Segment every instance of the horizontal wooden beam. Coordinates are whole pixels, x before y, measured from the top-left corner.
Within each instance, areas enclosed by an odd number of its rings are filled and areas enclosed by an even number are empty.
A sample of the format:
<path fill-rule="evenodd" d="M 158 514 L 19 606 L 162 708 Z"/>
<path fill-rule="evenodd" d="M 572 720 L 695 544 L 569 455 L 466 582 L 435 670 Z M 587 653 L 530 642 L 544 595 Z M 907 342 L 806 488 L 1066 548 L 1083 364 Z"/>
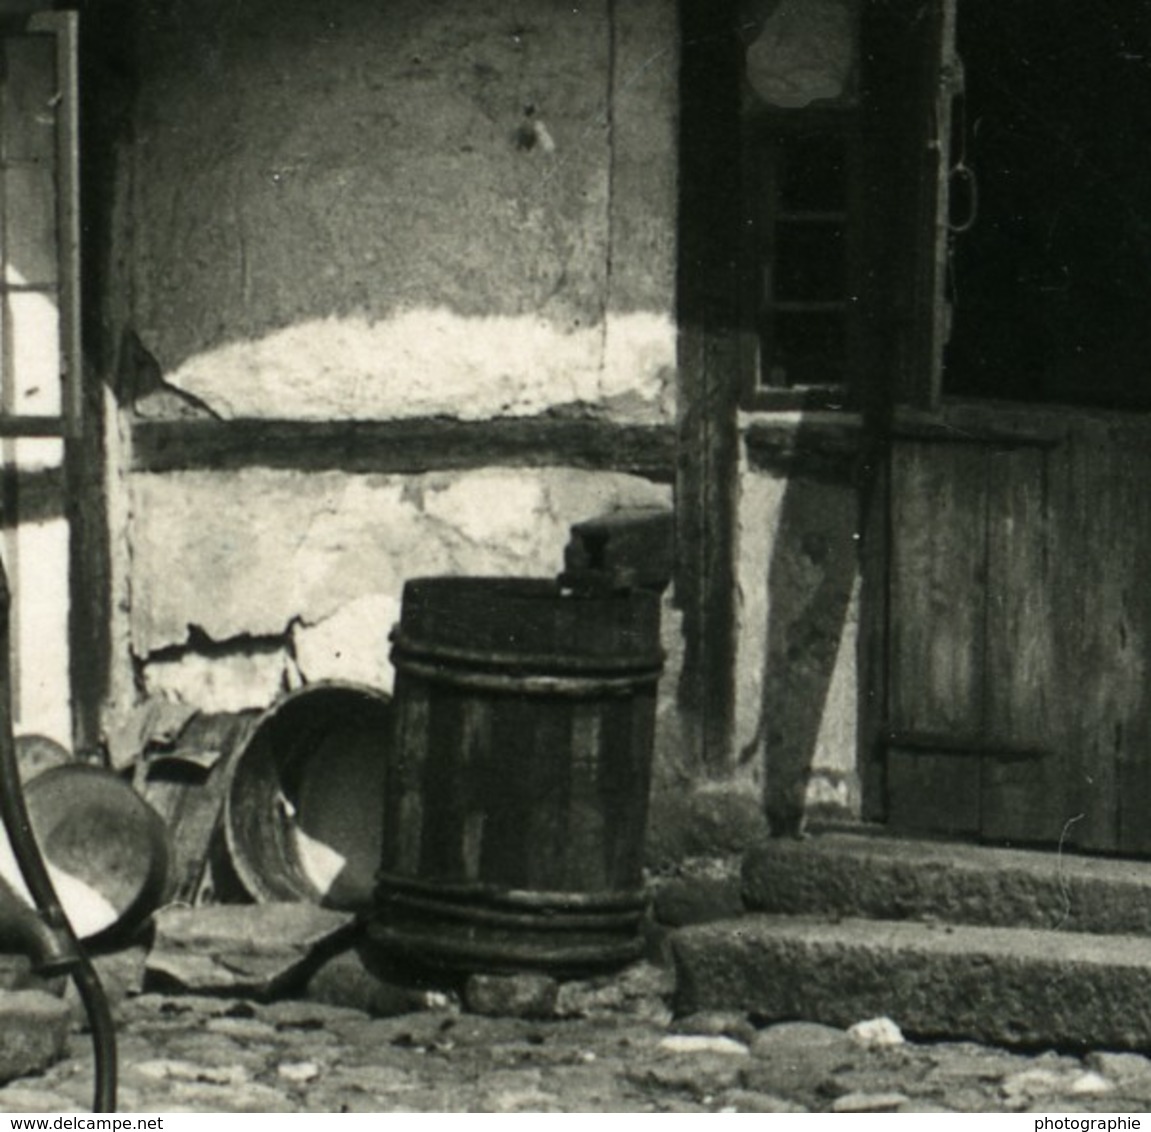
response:
<path fill-rule="evenodd" d="M 64 418 L 57 416 L 41 416 L 10 414 L 0 414 L 0 437 L 55 438 L 64 437 L 67 430 Z"/>
<path fill-rule="evenodd" d="M 628 473 L 659 482 L 672 482 L 676 465 L 676 438 L 673 426 L 626 425 L 594 420 L 533 417 L 476 421 L 430 418 L 391 421 L 197 420 L 138 420 L 132 423 L 132 466 L 135 471 L 218 470 L 259 467 L 299 470 L 338 470 L 356 473 L 413 474 L 436 470 L 463 470 L 495 465 L 529 467 L 559 466 Z"/>
<path fill-rule="evenodd" d="M 930 412 L 903 407 L 896 407 L 891 424 L 892 435 L 895 439 L 938 443 L 975 444 L 986 446 L 1011 448 L 1026 447 L 1053 448 L 1065 442 L 1076 419 L 1077 410 L 1055 409 L 1044 406 L 970 401 L 966 402 L 945 402 L 938 411 Z"/>
<path fill-rule="evenodd" d="M 9 465 L 0 470 L 0 526 L 11 528 L 19 524 L 40 523 L 63 517 L 65 513 L 64 471 L 62 467 L 25 468 Z"/>
<path fill-rule="evenodd" d="M 1036 745 L 1022 745 L 1004 741 L 998 741 L 992 737 L 935 732 L 894 731 L 888 734 L 886 741 L 889 750 L 897 750 L 911 754 L 945 755 L 988 757 L 1007 759 L 1040 759 L 1052 757 L 1052 752 Z"/>

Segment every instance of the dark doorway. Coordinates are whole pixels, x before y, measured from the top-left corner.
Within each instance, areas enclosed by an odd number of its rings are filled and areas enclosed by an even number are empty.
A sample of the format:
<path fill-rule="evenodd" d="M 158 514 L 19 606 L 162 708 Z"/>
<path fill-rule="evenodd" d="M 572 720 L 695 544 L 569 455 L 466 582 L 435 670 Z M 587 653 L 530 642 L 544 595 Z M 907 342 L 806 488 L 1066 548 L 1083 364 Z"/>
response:
<path fill-rule="evenodd" d="M 953 156 L 974 171 L 977 193 L 963 174 L 952 180 L 952 222 L 971 228 L 953 239 L 951 268 L 954 322 L 946 359 L 945 394 L 1142 409 L 1151 407 L 1151 375 L 1144 379 L 1151 346 L 1151 5 L 1098 0 L 1073 5 L 1034 0 L 970 0 L 959 6 L 958 41 L 966 72 L 966 95 L 956 103 Z"/>

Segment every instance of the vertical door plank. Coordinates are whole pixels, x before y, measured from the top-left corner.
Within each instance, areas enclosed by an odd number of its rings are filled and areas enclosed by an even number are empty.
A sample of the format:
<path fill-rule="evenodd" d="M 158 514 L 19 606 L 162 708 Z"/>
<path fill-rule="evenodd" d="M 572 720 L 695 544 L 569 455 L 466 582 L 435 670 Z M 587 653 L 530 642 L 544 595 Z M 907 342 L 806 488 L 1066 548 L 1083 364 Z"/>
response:
<path fill-rule="evenodd" d="M 983 722 L 983 629 L 986 596 L 985 473 L 984 456 L 977 446 L 898 442 L 893 451 L 892 520 L 895 537 L 891 565 L 891 605 L 892 727 L 897 731 L 978 734 Z"/>
<path fill-rule="evenodd" d="M 902 831 L 967 836 L 976 836 L 980 831 L 981 785 L 979 756 L 961 752 L 940 753 L 892 746 L 887 753 L 887 768 L 889 824 Z"/>
<path fill-rule="evenodd" d="M 890 567 L 890 719 L 893 732 L 979 737 L 984 723 L 984 627 L 986 612 L 986 458 L 977 445 L 897 441 L 892 451 L 891 518 L 894 535 Z M 891 752 L 887 761 L 889 820 L 893 825 L 922 824 L 922 815 L 913 812 L 930 776 L 927 762 L 915 770 L 916 759 L 931 760 L 946 781 L 971 778 L 978 792 L 979 760 L 958 756 Z"/>
<path fill-rule="evenodd" d="M 1117 793 L 1117 847 L 1121 852 L 1144 853 L 1151 851 L 1151 695 L 1148 656 L 1151 649 L 1151 589 L 1146 580 L 1151 567 L 1151 430 L 1145 422 L 1133 417 L 1123 425 L 1123 435 L 1113 447 L 1117 471 L 1123 471 L 1116 516 L 1126 548 L 1122 557 L 1127 573 L 1112 580 L 1117 617 L 1114 640 L 1114 683 L 1122 695 L 1123 718 L 1116 720 L 1111 735 L 1116 748 L 1115 785 Z"/>
<path fill-rule="evenodd" d="M 1055 578 L 1051 542 L 1046 449 L 1034 446 L 1017 449 L 988 449 L 988 591 L 985 659 L 988 755 L 984 755 L 981 832 L 987 839 L 1056 843 L 1066 820 L 1062 791 L 1061 743 L 1053 722 L 1053 711 L 1061 690 L 1056 685 L 1054 597 Z M 1044 752 L 1042 757 L 1022 756 L 1023 751 Z"/>
<path fill-rule="evenodd" d="M 1123 594 L 1126 579 L 1134 579 L 1133 542 L 1127 529 L 1131 516 L 1123 485 L 1130 472 L 1127 455 L 1116 450 L 1112 427 L 1098 421 L 1082 420 L 1064 449 L 1057 486 L 1056 545 L 1059 573 L 1057 620 L 1059 627 L 1057 684 L 1059 689 L 1058 719 L 1067 744 L 1066 781 L 1066 842 L 1085 848 L 1110 851 L 1118 846 L 1117 760 L 1123 745 L 1130 703 L 1137 697 L 1123 659 L 1129 654 Z"/>

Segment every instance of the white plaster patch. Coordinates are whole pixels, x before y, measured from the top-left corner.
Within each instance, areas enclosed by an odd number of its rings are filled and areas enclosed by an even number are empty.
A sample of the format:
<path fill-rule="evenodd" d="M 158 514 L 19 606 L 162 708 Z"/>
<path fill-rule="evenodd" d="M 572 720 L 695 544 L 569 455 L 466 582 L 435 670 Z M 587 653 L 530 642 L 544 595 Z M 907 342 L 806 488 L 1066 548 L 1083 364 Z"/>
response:
<path fill-rule="evenodd" d="M 773 626 L 780 620 L 785 625 L 797 612 L 794 602 L 808 601 L 819 581 L 821 570 L 794 552 L 788 562 L 779 563 L 781 524 L 788 493 L 797 487 L 786 477 L 744 469 L 741 475 L 738 526 L 737 576 L 739 587 L 734 745 L 750 768 L 762 767 L 766 733 L 773 723 L 772 705 L 765 702 L 765 682 L 768 678 L 768 653 Z M 807 804 L 858 812 L 857 737 L 858 687 L 857 663 L 860 578 L 852 577 L 825 692 L 812 749 L 805 795 Z M 792 569 L 791 579 L 777 590 L 770 583 L 773 570 Z"/>
<path fill-rule="evenodd" d="M 804 795 L 805 807 L 809 809 L 837 810 L 846 813 L 859 813 L 859 791 L 855 774 L 845 778 L 822 772 L 815 768 L 806 784 Z"/>
<path fill-rule="evenodd" d="M 538 537 L 538 524 L 544 518 L 545 498 L 544 485 L 538 480 L 525 478 L 520 472 L 510 470 L 484 473 L 462 480 L 456 479 L 424 492 L 423 511 L 430 518 L 451 528 L 470 541 L 496 546 L 518 556 L 530 555 Z"/>
<path fill-rule="evenodd" d="M 764 682 L 769 610 L 767 576 L 788 481 L 774 476 L 744 472 L 741 477 L 738 522 L 737 574 L 739 589 L 735 702 L 735 742 L 737 750 L 744 750 L 756 741 L 764 708 Z"/>
<path fill-rule="evenodd" d="M 562 406 L 603 407 L 605 417 L 641 423 L 673 420 L 676 329 L 668 315 L 642 312 L 608 315 L 606 324 L 571 328 L 534 315 L 467 317 L 442 308 L 403 311 L 381 322 L 359 317 L 313 319 L 271 332 L 260 339 L 229 343 L 193 356 L 165 377 L 171 384 L 197 397 L 225 418 L 342 419 L 407 419 L 431 415 L 473 420 L 499 416 L 531 416 Z"/>
<path fill-rule="evenodd" d="M 5 329 L 9 339 L 6 345 L 8 372 L 13 375 L 13 387 L 7 391 L 11 399 L 11 412 L 52 415 L 60 412 L 62 399 L 59 315 L 55 302 L 44 293 L 32 292 L 10 292 L 6 299 L 8 310 L 8 324 Z M 24 282 L 17 271 L 14 282 Z"/>
<path fill-rule="evenodd" d="M 0 546 L 11 594 L 12 688 L 14 723 L 18 733 L 39 733 L 70 748 L 72 737 L 69 666 L 69 525 L 65 517 L 23 522 L 22 502 L 17 498 L 13 524 L 5 528 Z M 33 473 L 62 467 L 63 442 L 50 438 L 5 439 L 2 454 L 5 463 Z"/>
<path fill-rule="evenodd" d="M 375 593 L 365 595 L 340 608 L 335 614 L 316 625 L 297 625 L 293 628 L 292 639 L 296 664 L 302 677 L 309 683 L 325 680 L 336 680 L 364 684 L 391 693 L 395 673 L 388 658 L 388 634 L 399 618 L 399 603 L 394 595 Z"/>
<path fill-rule="evenodd" d="M 150 661 L 145 669 L 146 692 L 148 696 L 172 699 L 192 705 L 205 712 L 234 712 L 267 707 L 282 690 L 287 659 L 283 652 L 238 653 L 234 655 L 209 657 L 191 652 L 178 658 Z"/>
<path fill-rule="evenodd" d="M 13 597 L 11 618 L 15 659 L 13 674 L 14 723 L 19 733 L 39 733 L 71 748 L 71 707 L 69 665 L 68 523 L 62 518 L 42 523 L 22 524 L 5 532 L 4 551 Z"/>
<path fill-rule="evenodd" d="M 187 640 L 188 625 L 196 625 L 214 640 L 282 633 L 295 619 L 316 626 L 359 599 L 399 598 L 407 578 L 442 574 L 553 576 L 560 571 L 570 525 L 614 507 L 670 502 L 670 488 L 627 475 L 558 468 L 484 470 L 402 477 L 297 472 L 255 468 L 225 473 L 195 472 L 132 476 L 132 642 L 139 657 Z M 494 500 L 499 500 L 498 523 L 486 525 Z"/>
<path fill-rule="evenodd" d="M 858 673 L 857 668 L 860 580 L 858 575 L 854 581 L 839 641 L 816 744 L 812 765 L 815 770 L 830 770 L 845 775 L 854 773 L 856 765 Z"/>

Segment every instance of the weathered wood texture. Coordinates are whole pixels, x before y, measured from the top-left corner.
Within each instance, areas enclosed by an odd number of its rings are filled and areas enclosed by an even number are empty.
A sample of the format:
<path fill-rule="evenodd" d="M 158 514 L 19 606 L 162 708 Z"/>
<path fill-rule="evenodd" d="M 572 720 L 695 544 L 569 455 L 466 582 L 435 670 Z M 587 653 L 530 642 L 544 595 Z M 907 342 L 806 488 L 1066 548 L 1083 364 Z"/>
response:
<path fill-rule="evenodd" d="M 641 950 L 643 849 L 651 766 L 656 684 L 660 669 L 658 596 L 645 591 L 576 597 L 537 580 L 435 578 L 407 582 L 401 623 L 392 640 L 396 670 L 395 741 L 389 750 L 384 795 L 382 864 L 377 895 L 382 915 L 372 937 L 389 949 L 475 970 L 516 965 L 570 967 L 634 958 Z"/>
<path fill-rule="evenodd" d="M 158 472 L 192 469 L 220 470 L 251 466 L 295 469 L 401 474 L 435 470 L 457 470 L 501 464 L 531 467 L 557 465 L 628 472 L 660 482 L 670 482 L 675 472 L 675 431 L 669 426 L 620 425 L 591 419 L 530 418 L 471 421 L 429 418 L 393 421 L 139 420 L 132 426 L 133 466 L 137 471 Z"/>
<path fill-rule="evenodd" d="M 1151 599 L 1140 570 L 1151 558 L 1151 447 L 1146 424 L 1133 418 L 1080 419 L 1058 446 L 896 440 L 892 454 L 889 661 L 890 676 L 886 806 L 888 821 L 899 827 L 970 833 L 995 840 L 1069 844 L 1093 850 L 1144 852 L 1151 849 L 1151 701 L 1143 668 L 1151 633 Z"/>
<path fill-rule="evenodd" d="M 680 689 L 691 759 L 702 771 L 719 778 L 729 773 L 733 759 L 731 739 L 734 712 L 735 598 L 735 506 L 739 455 L 737 405 L 741 350 L 739 162 L 731 159 L 739 148 L 739 53 L 734 0 L 686 0 L 681 5 L 679 244 L 677 307 L 679 327 L 679 459 L 677 467 L 677 569 L 674 592 L 684 615 L 685 657 Z"/>
<path fill-rule="evenodd" d="M 895 0 L 867 5 L 862 23 L 864 160 L 867 170 L 863 204 L 866 222 L 860 254 L 867 266 L 868 284 L 863 289 L 862 345 L 875 359 L 865 366 L 861 405 L 889 398 L 900 404 L 933 409 L 940 397 L 942 352 L 948 316 L 945 294 L 952 87 L 956 0 Z"/>

